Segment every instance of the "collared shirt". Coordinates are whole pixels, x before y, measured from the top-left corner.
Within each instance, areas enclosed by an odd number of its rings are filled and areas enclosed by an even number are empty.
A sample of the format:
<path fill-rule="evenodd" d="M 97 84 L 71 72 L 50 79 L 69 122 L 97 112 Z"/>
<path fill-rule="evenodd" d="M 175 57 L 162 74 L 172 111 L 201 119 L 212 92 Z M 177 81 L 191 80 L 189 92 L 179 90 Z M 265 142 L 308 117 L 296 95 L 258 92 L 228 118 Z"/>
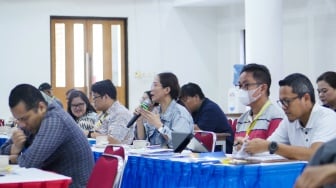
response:
<path fill-rule="evenodd" d="M 161 121 L 163 124 L 163 129 L 161 134 L 155 127 L 145 123 L 145 127 L 147 139 L 149 140 L 152 145 L 160 144 L 162 146 L 167 146 L 172 149 L 172 138 L 171 134 L 173 131 L 177 132 L 181 132 L 192 133 L 193 131 L 194 125 L 193 120 L 190 114 L 186 109 L 186 108 L 177 103 L 175 100 L 172 100 L 164 114 L 163 112 L 162 114 L 162 110 L 159 105 L 158 109 L 160 116 Z M 164 134 L 168 137 L 168 141 L 161 135 Z"/>
<path fill-rule="evenodd" d="M 265 110 L 263 114 L 261 114 L 261 116 L 256 119 L 256 123 L 254 127 L 252 129 L 248 136 L 249 136 L 250 139 L 257 138 L 267 139 L 277 128 L 279 124 L 277 123 L 279 122 L 285 117 L 285 115 L 281 109 L 277 107 L 273 104 L 270 104 Z M 237 122 L 235 137 L 240 136 L 240 137 L 244 137 L 246 136 L 246 132 L 248 128 L 253 121 L 251 114 L 251 109 L 240 116 Z M 276 121 L 278 122 L 274 124 L 271 124 L 272 121 Z"/>
<path fill-rule="evenodd" d="M 268 140 L 295 146 L 310 147 L 313 143 L 320 142 L 326 142 L 336 137 L 336 127 L 334 123 L 336 122 L 336 116 L 335 112 L 330 109 L 321 106 L 315 103 L 311 112 L 309 119 L 305 128 L 301 126 L 299 120 L 294 120 L 296 121 L 291 122 L 286 118 L 281 122 L 278 128 L 268 139 Z"/>
<path fill-rule="evenodd" d="M 127 128 L 126 126 L 128 122 L 129 122 L 133 115 L 127 108 L 122 105 L 117 101 L 115 101 L 112 105 L 105 113 L 106 114 L 102 114 L 98 117 L 103 117 L 97 121 L 101 121 L 101 126 L 97 129 L 100 134 L 107 134 L 124 144 L 131 144 L 134 138 L 134 133 L 132 128 Z"/>
<path fill-rule="evenodd" d="M 228 120 L 226 116 L 220 107 L 214 102 L 207 98 L 204 98 L 204 99 L 201 105 L 198 110 L 192 113 L 192 116 L 195 124 L 197 124 L 200 129 L 206 131 L 211 131 L 217 133 L 228 133 L 232 135 L 228 137 L 226 139 L 226 152 L 228 153 L 232 153 L 232 146 L 234 138 L 233 132 L 231 127 L 228 122 Z"/>
<path fill-rule="evenodd" d="M 33 167 L 54 172 L 72 177 L 72 183 L 70 187 L 76 188 L 81 187 L 86 187 L 87 182 L 92 170 L 94 163 L 92 152 L 87 139 L 81 130 L 71 116 L 56 104 L 51 103 L 48 107 L 47 112 L 43 120 L 37 133 L 33 135 L 27 131 L 25 131 L 28 140 L 22 153 L 18 158 L 18 163 L 20 167 L 32 168 Z M 14 142 L 10 138 L 6 143 L 1 146 L 0 150 L 2 154 L 10 155 L 11 146 Z"/>

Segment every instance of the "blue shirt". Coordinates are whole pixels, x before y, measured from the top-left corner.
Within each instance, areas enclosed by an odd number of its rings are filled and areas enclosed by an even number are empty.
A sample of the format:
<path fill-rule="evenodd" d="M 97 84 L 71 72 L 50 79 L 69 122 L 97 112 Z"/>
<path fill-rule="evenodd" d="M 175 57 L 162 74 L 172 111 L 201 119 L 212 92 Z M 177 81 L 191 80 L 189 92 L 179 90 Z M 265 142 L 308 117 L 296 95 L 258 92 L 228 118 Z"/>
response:
<path fill-rule="evenodd" d="M 144 124 L 146 133 L 147 140 L 152 144 L 150 145 L 156 145 L 167 146 L 172 149 L 172 138 L 171 134 L 173 131 L 177 132 L 181 132 L 192 133 L 193 131 L 194 124 L 192 118 L 190 114 L 186 109 L 186 108 L 179 104 L 174 100 L 172 100 L 167 109 L 165 113 L 162 113 L 162 109 L 159 107 L 158 112 L 159 110 L 161 122 L 163 123 L 163 133 L 168 136 L 168 141 L 164 138 L 160 132 L 153 126 L 152 126 L 147 123 Z"/>
<path fill-rule="evenodd" d="M 71 116 L 56 104 L 52 103 L 48 107 L 47 112 L 41 123 L 40 127 L 37 133 L 34 135 L 24 130 L 24 131 L 27 136 L 27 141 L 25 145 L 25 148 L 22 153 L 18 158 L 18 163 L 20 167 L 32 168 L 32 167 L 55 172 L 72 178 L 72 184 L 69 186 L 75 188 L 82 187 L 86 187 L 87 182 L 92 170 L 94 163 L 92 152 L 86 137 Z M 0 147 L 0 153 L 2 154 L 9 155 L 13 142 L 10 138 L 7 142 Z"/>
<path fill-rule="evenodd" d="M 232 135 L 229 137 L 227 137 L 226 142 L 226 152 L 228 153 L 232 153 L 232 147 L 234 138 L 234 134 L 232 129 L 228 122 L 228 120 L 226 116 L 219 106 L 214 102 L 207 98 L 204 98 L 204 99 L 200 107 L 197 111 L 193 112 L 192 115 L 194 122 L 201 130 L 214 132 L 217 133 L 229 133 Z M 216 148 L 217 151 L 220 148 Z"/>

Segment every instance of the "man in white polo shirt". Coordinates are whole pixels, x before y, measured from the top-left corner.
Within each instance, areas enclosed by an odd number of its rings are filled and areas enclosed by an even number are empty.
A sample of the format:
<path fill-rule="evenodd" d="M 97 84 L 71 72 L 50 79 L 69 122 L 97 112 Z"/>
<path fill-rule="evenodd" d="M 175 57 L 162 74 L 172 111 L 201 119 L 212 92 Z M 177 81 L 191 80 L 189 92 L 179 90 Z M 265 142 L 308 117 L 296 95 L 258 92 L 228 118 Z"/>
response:
<path fill-rule="evenodd" d="M 308 161 L 322 144 L 336 137 L 336 127 L 334 124 L 336 121 L 336 113 L 329 109 L 321 106 L 315 103 L 315 97 L 313 85 L 305 75 L 298 73 L 294 73 L 279 81 L 280 90 L 279 101 L 287 117 L 280 124 L 276 130 L 267 140 L 259 139 L 255 139 L 247 141 L 245 149 L 246 152 L 252 154 L 268 151 L 272 154 L 274 153 L 290 159 L 303 160 Z"/>

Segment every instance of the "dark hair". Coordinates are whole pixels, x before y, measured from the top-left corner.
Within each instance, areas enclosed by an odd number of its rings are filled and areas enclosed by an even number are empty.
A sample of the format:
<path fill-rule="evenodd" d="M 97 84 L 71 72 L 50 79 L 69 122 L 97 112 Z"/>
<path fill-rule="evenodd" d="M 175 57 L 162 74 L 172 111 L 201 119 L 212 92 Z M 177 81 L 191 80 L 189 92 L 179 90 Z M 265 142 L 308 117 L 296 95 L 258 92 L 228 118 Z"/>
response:
<path fill-rule="evenodd" d="M 197 84 L 193 83 L 188 83 L 186 84 L 181 87 L 180 98 L 183 98 L 188 96 L 193 97 L 196 95 L 198 95 L 200 99 L 204 99 L 205 97 L 201 89 Z"/>
<path fill-rule="evenodd" d="M 39 102 L 42 102 L 46 104 L 47 106 L 47 102 L 46 101 L 39 90 L 35 87 L 29 84 L 22 84 L 18 85 L 11 90 L 9 97 L 9 107 L 12 108 L 19 104 L 21 101 L 25 103 L 26 109 L 27 111 L 38 107 Z"/>
<path fill-rule="evenodd" d="M 151 102 L 152 100 L 152 98 L 151 91 L 149 90 L 148 90 L 143 93 L 147 93 L 146 94 L 150 100 Z"/>
<path fill-rule="evenodd" d="M 241 74 L 244 72 L 248 72 L 253 73 L 253 77 L 257 82 L 268 85 L 267 92 L 268 97 L 270 94 L 271 80 L 271 76 L 269 71 L 267 67 L 263 65 L 254 63 L 250 63 L 252 64 L 248 64 L 243 67 L 240 74 Z"/>
<path fill-rule="evenodd" d="M 160 80 L 160 82 L 163 88 L 169 87 L 170 89 L 170 95 L 172 99 L 177 100 L 179 96 L 180 88 L 176 75 L 170 72 L 162 72 L 164 73 L 159 73 L 158 76 Z"/>
<path fill-rule="evenodd" d="M 78 91 L 74 88 L 72 88 L 66 91 L 66 96 L 68 96 L 71 92 L 76 91 Z"/>
<path fill-rule="evenodd" d="M 311 101 L 314 105 L 315 103 L 315 98 L 314 89 L 312 84 L 308 78 L 304 75 L 300 73 L 293 73 L 284 78 L 284 79 L 279 81 L 279 86 L 288 86 L 292 88 L 293 93 L 298 94 L 298 95 L 300 98 L 306 93 L 308 93 L 310 95 Z"/>
<path fill-rule="evenodd" d="M 86 105 L 86 109 L 85 112 L 86 114 L 92 112 L 96 112 L 95 108 L 92 106 L 88 98 L 83 92 L 78 90 L 75 90 L 70 93 L 69 98 L 67 104 L 67 111 L 76 121 L 77 117 L 72 113 L 71 107 L 71 103 L 74 98 L 79 97 L 84 101 Z"/>
<path fill-rule="evenodd" d="M 51 89 L 52 88 L 50 84 L 45 82 L 46 83 L 42 83 L 39 87 L 38 89 L 42 91 Z"/>
<path fill-rule="evenodd" d="M 152 95 L 150 90 L 148 90 L 144 92 L 144 94 L 145 92 L 151 102 L 152 103 L 153 103 L 152 99 Z M 158 103 L 154 103 L 153 106 L 157 106 L 160 104 Z"/>
<path fill-rule="evenodd" d="M 316 81 L 316 82 L 323 81 L 327 82 L 332 88 L 336 89 L 336 72 L 330 71 L 326 71 L 328 72 L 325 72 L 318 77 Z"/>
<path fill-rule="evenodd" d="M 99 81 L 93 84 L 91 88 L 91 91 L 97 93 L 102 96 L 104 96 L 106 93 L 111 99 L 116 100 L 117 94 L 116 89 L 114 85 L 111 80 L 107 79 L 105 80 Z"/>

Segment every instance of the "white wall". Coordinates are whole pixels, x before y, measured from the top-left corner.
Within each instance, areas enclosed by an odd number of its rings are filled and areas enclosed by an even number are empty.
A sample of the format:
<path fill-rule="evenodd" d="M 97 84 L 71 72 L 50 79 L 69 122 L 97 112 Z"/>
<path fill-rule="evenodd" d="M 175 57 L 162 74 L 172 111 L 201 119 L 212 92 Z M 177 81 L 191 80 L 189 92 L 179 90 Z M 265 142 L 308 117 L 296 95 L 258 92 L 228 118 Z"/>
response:
<path fill-rule="evenodd" d="M 44 81 L 50 81 L 50 36 L 49 23 L 51 15 L 66 16 L 126 17 L 128 18 L 129 78 L 130 110 L 134 109 L 143 91 L 149 88 L 155 74 L 164 71 L 172 71 L 178 76 L 181 85 L 190 81 L 199 83 L 206 95 L 221 105 L 226 112 L 227 106 L 226 100 L 228 88 L 232 86 L 233 64 L 240 63 L 239 54 L 240 30 L 244 28 L 244 5 L 240 3 L 225 4 L 221 7 L 173 7 L 173 0 L 97 0 L 93 1 L 83 0 L 46 0 L 42 1 L 34 0 L 18 0 L 12 1 L 0 0 L 0 44 L 1 66 L 0 97 L 0 118 L 8 118 L 10 114 L 8 106 L 8 99 L 9 91 L 17 84 L 25 82 L 37 85 Z M 283 58 L 285 73 L 300 72 L 307 74 L 314 84 L 317 76 L 327 70 L 335 70 L 336 60 L 336 1 L 330 0 L 284 0 L 283 24 L 284 54 Z M 136 71 L 142 73 L 143 77 L 139 78 L 135 76 Z M 272 83 L 277 85 L 277 79 Z"/>
<path fill-rule="evenodd" d="M 197 82 L 208 87 L 207 93 L 216 93 L 217 81 L 216 73 L 217 67 L 217 49 L 216 12 L 208 8 L 173 8 L 173 0 L 118 0 L 108 1 L 104 0 L 88 1 L 79 1 L 75 0 L 63 1 L 53 0 L 39 1 L 27 0 L 8 1 L 0 0 L 0 34 L 1 64 L 7 66 L 2 66 L 2 78 L 7 79 L 0 82 L 0 104 L 1 108 L 0 117 L 6 119 L 11 115 L 8 106 L 8 96 L 11 89 L 19 83 L 30 83 L 37 86 L 42 82 L 50 80 L 50 36 L 49 23 L 51 15 L 66 16 L 124 17 L 128 17 L 129 73 L 129 79 L 130 109 L 133 110 L 136 106 L 143 91 L 149 89 L 155 74 L 164 71 L 172 71 L 178 76 L 181 84 L 191 81 Z M 134 75 L 139 71 L 143 76 L 139 78 Z"/>

